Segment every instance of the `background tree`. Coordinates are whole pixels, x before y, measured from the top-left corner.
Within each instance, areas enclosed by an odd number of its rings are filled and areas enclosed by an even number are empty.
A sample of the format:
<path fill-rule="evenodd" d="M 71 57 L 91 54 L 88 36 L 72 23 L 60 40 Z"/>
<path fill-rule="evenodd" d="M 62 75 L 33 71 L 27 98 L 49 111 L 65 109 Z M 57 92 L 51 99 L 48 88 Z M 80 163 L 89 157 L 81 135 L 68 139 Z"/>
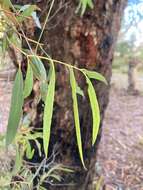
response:
<path fill-rule="evenodd" d="M 52 58 L 75 65 L 80 68 L 86 68 L 90 70 L 95 70 L 103 74 L 109 83 L 111 78 L 113 54 L 118 32 L 119 31 L 124 8 L 126 4 L 126 0 L 115 1 L 107 0 L 94 0 L 94 8 L 87 10 L 82 17 L 75 13 L 78 3 L 77 1 L 55 1 L 37 0 L 36 3 L 41 9 L 39 16 L 43 26 L 46 16 L 52 6 L 46 28 L 42 37 L 41 41 L 44 45 L 44 49 Z M 92 147 L 91 136 L 91 128 L 92 122 L 91 111 L 86 94 L 87 90 L 86 82 L 80 74 L 76 72 L 76 77 L 85 94 L 85 97 L 79 97 L 79 107 L 81 130 L 83 142 L 83 150 L 85 163 L 88 170 L 84 170 L 79 157 L 74 126 L 74 121 L 73 117 L 71 92 L 69 84 L 69 72 L 62 66 L 57 64 L 56 68 L 57 76 L 56 93 L 54 111 L 50 144 L 49 151 L 50 156 L 56 143 L 59 147 L 59 153 L 55 160 L 66 165 L 74 167 L 75 172 L 66 176 L 64 183 L 74 183 L 77 185 L 70 187 L 65 186 L 57 187 L 47 187 L 50 189 L 85 189 L 85 190 L 89 189 L 93 179 L 95 171 L 96 152 L 101 135 L 101 127 L 98 136 L 96 143 L 96 146 Z M 100 106 L 101 118 L 101 126 L 104 117 L 104 113 L 108 103 L 109 93 L 109 86 L 99 83 L 93 81 Z M 29 38 L 38 39 L 39 31 L 31 21 L 32 20 L 28 20 L 24 24 L 25 35 Z M 43 113 L 42 101 L 36 108 L 36 116 L 33 124 L 35 128 L 42 128 L 42 121 L 41 116 Z M 13 0 L 12 2 L 19 5 L 29 4 L 35 3 L 35 1 L 23 0 Z M 40 162 L 43 157 L 38 156 L 38 153 L 35 153 L 32 162 Z M 30 108 L 31 102 L 30 103 L 26 102 L 24 108 L 25 112 Z M 38 93 L 37 83 L 34 88 L 34 92 L 31 99 Z M 25 68 L 24 59 L 23 61 L 23 73 Z M 25 46 L 24 41 L 22 46 Z M 35 48 L 33 44 L 33 50 Z"/>
<path fill-rule="evenodd" d="M 142 21 L 142 11 L 143 2 L 141 1 L 134 1 L 130 0 L 129 2 L 128 0 L 128 5 L 125 11 L 124 18 L 122 22 L 122 26 L 119 34 L 117 43 L 115 56 L 115 60 L 113 64 L 113 67 L 119 69 L 125 73 L 128 72 L 128 92 L 132 94 L 137 94 L 136 85 L 137 74 L 140 69 L 141 71 L 142 65 L 142 39 L 141 35 L 142 35 L 141 29 Z"/>

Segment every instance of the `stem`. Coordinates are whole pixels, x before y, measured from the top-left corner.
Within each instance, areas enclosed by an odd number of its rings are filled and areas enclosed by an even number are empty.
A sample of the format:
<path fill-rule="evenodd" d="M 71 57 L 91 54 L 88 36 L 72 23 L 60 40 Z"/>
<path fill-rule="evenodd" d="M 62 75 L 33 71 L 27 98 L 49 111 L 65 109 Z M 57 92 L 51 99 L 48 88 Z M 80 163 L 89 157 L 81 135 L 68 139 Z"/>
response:
<path fill-rule="evenodd" d="M 38 55 L 28 55 L 28 57 L 33 57 L 33 56 L 38 58 L 50 61 L 52 60 L 53 62 L 58 63 L 67 67 L 73 68 L 80 71 L 84 70 L 82 69 L 81 69 L 73 65 L 68 64 L 64 62 L 50 58 Z"/>
<path fill-rule="evenodd" d="M 47 23 L 51 12 L 52 8 L 54 4 L 55 0 L 52 0 L 50 7 L 50 8 L 46 17 L 43 27 L 38 40 L 37 43 L 37 45 L 35 51 L 37 54 L 38 46 L 39 44 L 45 29 Z"/>

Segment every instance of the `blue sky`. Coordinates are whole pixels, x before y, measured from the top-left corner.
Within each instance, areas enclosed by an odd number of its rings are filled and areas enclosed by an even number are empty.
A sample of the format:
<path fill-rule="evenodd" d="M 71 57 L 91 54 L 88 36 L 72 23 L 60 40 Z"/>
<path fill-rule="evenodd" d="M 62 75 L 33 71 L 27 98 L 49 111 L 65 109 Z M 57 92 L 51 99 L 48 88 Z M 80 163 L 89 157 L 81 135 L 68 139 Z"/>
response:
<path fill-rule="evenodd" d="M 126 35 L 126 38 L 129 39 L 130 39 L 130 37 L 134 34 L 136 37 L 136 45 L 140 45 L 138 44 L 143 43 L 143 0 L 128 0 L 128 5 L 125 10 L 125 14 L 124 19 L 125 17 L 125 23 L 128 25 L 130 25 L 130 27 Z"/>

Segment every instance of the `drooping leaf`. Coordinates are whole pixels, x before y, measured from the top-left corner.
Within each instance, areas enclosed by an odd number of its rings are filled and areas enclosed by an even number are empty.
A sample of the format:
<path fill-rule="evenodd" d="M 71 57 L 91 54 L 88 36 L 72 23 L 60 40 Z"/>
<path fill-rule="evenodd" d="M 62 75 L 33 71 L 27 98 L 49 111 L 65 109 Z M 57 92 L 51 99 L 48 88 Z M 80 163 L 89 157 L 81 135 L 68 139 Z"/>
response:
<path fill-rule="evenodd" d="M 40 59 L 39 57 L 33 55 L 33 56 L 30 57 L 31 64 L 31 68 L 32 66 L 34 76 L 39 80 L 46 81 L 47 77 L 46 71 L 44 65 Z"/>
<path fill-rule="evenodd" d="M 31 93 L 33 86 L 33 72 L 31 67 L 29 63 L 28 64 L 26 76 L 24 87 L 24 98 L 28 97 Z"/>
<path fill-rule="evenodd" d="M 93 122 L 92 137 L 92 144 L 93 146 L 96 141 L 97 136 L 99 131 L 100 121 L 100 112 L 98 103 L 95 91 L 93 86 L 89 78 L 86 75 L 86 81 L 88 85 L 88 93 L 91 107 L 92 113 Z"/>
<path fill-rule="evenodd" d="M 70 74 L 70 82 L 72 91 L 73 107 L 74 116 L 75 126 L 76 133 L 77 143 L 78 148 L 80 157 L 82 163 L 84 168 L 86 169 L 84 162 L 83 155 L 82 144 L 81 135 L 80 126 L 79 117 L 78 106 L 76 90 L 76 82 L 73 69 L 71 68 L 69 68 Z"/>
<path fill-rule="evenodd" d="M 44 147 L 45 155 L 48 156 L 48 151 L 50 136 L 51 130 L 51 126 L 53 111 L 54 100 L 55 90 L 55 71 L 54 64 L 51 60 L 52 67 L 52 71 L 48 87 L 48 90 L 46 98 L 44 111 L 43 122 L 43 137 Z"/>
<path fill-rule="evenodd" d="M 23 100 L 23 78 L 22 73 L 20 67 L 16 75 L 13 88 L 12 93 L 11 103 L 9 116 L 7 129 L 6 138 L 6 145 L 8 145 L 14 140 L 21 117 L 22 112 Z"/>
<path fill-rule="evenodd" d="M 83 71 L 89 78 L 98 80 L 104 82 L 107 86 L 108 84 L 104 76 L 99 73 L 95 71 L 91 71 L 84 69 L 83 70 Z"/>

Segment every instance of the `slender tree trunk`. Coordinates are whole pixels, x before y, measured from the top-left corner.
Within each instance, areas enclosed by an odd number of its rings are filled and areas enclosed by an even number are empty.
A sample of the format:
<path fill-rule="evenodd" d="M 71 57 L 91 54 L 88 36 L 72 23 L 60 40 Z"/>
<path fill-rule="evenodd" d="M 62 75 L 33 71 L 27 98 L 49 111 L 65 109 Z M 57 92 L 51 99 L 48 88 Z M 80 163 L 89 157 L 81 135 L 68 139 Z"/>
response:
<path fill-rule="evenodd" d="M 128 93 L 132 95 L 138 95 L 139 92 L 138 91 L 136 87 L 137 87 L 137 86 L 136 82 L 137 84 L 136 78 L 137 80 L 137 71 L 140 63 L 138 59 L 135 57 L 133 59 L 132 57 L 129 61 L 128 74 Z"/>
<path fill-rule="evenodd" d="M 56 79 L 57 79 L 54 115 L 52 125 L 52 130 L 50 144 L 50 150 L 49 154 L 51 154 L 55 144 L 59 144 L 59 154 L 56 159 L 56 161 L 65 165 L 74 167 L 76 173 L 66 174 L 64 183 L 75 183 L 75 186 L 48 187 L 48 189 L 57 189 L 66 190 L 71 189 L 75 190 L 82 189 L 86 190 L 91 189 L 90 185 L 93 180 L 95 170 L 96 152 L 101 135 L 102 122 L 104 117 L 104 113 L 108 103 L 113 54 L 115 44 L 118 32 L 120 28 L 121 18 L 127 0 L 94 0 L 94 9 L 86 12 L 82 18 L 75 14 L 75 11 L 79 1 L 67 0 L 59 0 L 55 1 L 51 15 L 42 39 L 44 47 L 48 54 L 54 58 L 76 66 L 82 68 L 86 68 L 90 70 L 95 70 L 103 74 L 108 81 L 109 85 L 107 86 L 100 82 L 93 81 L 100 106 L 101 116 L 101 125 L 96 144 L 93 148 L 91 145 L 91 136 L 92 120 L 90 107 L 88 98 L 79 97 L 79 104 L 80 120 L 84 154 L 84 158 L 87 169 L 87 171 L 84 170 L 80 162 L 76 140 L 72 107 L 71 89 L 69 83 L 69 74 L 66 68 L 62 65 L 56 64 Z M 41 9 L 41 20 L 43 23 L 49 7 L 49 1 L 45 0 L 41 0 L 37 1 L 37 4 Z M 76 73 L 76 78 L 79 84 L 86 94 L 87 87 L 84 78 L 78 73 Z M 40 104 L 37 110 L 37 115 L 35 123 L 35 127 L 41 127 L 42 123 L 40 115 L 41 113 Z M 34 1 L 20 0 L 14 1 L 17 3 L 21 3 L 26 4 Z"/>

